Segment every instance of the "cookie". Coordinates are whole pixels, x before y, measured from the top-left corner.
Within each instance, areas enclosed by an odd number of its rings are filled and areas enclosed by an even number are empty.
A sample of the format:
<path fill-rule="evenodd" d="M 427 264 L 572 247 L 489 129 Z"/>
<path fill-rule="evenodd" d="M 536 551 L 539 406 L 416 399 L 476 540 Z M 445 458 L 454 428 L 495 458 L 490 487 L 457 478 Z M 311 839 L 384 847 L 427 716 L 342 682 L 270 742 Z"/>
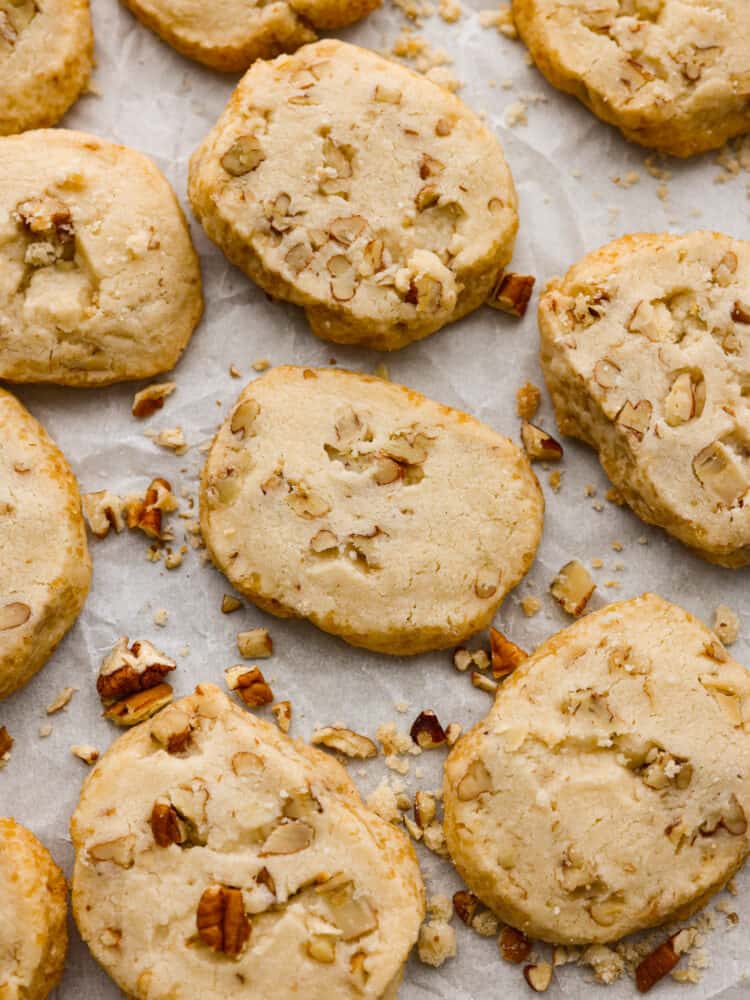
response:
<path fill-rule="evenodd" d="M 513 0 L 514 21 L 538 68 L 553 86 L 576 97 L 602 120 L 618 127 L 628 140 L 681 158 L 720 147 L 729 139 L 750 130 L 750 6 L 743 0 L 603 0 Z"/>
<path fill-rule="evenodd" d="M 683 236 L 639 234 L 622 238 L 585 257 L 562 279 L 550 282 L 539 305 L 542 365 L 561 430 L 596 447 L 603 467 L 625 500 L 644 521 L 661 526 L 706 559 L 732 568 L 750 563 L 750 411 L 747 398 L 750 388 L 750 244 L 711 232 L 696 232 Z"/>
<path fill-rule="evenodd" d="M 247 386 L 213 443 L 202 476 L 200 505 L 203 537 L 214 562 L 235 587 L 261 608 L 279 616 L 299 616 L 354 645 L 398 656 L 455 645 L 490 622 L 500 603 L 529 569 L 540 539 L 544 504 L 539 486 L 523 453 L 510 441 L 464 413 L 440 405 L 405 387 L 346 371 L 279 367 Z"/>
<path fill-rule="evenodd" d="M 36 131 L 0 139 L 0 378 L 18 382 L 48 382 L 76 386 L 106 385 L 121 380 L 147 378 L 174 366 L 200 318 L 202 302 L 199 265 L 181 209 L 170 186 L 151 161 L 138 152 L 81 133 L 57 129 Z"/>
<path fill-rule="evenodd" d="M 139 1000 L 179 995 L 184 1000 L 265 1000 L 270 997 L 341 998 L 395 998 L 401 970 L 416 939 L 425 908 L 424 891 L 417 861 L 407 836 L 366 808 L 341 764 L 232 704 L 218 688 L 208 684 L 118 739 L 86 780 L 70 829 L 76 851 L 72 899 L 78 928 L 95 957 L 129 997 Z"/>
<path fill-rule="evenodd" d="M 93 37 L 88 0 L 0 0 L 0 136 L 53 125 L 60 119 L 86 88 L 93 64 Z"/>
<path fill-rule="evenodd" d="M 470 888 L 502 919 L 532 937 L 564 945 L 612 941 L 638 930 L 690 916 L 731 878 L 750 851 L 750 674 L 728 655 L 713 633 L 688 613 L 654 595 L 648 594 L 593 613 L 547 641 L 505 681 L 488 716 L 457 743 L 447 760 L 445 775 L 445 832 L 451 856 Z"/>
<path fill-rule="evenodd" d="M 338 29 L 360 20 L 379 6 L 382 0 L 275 0 L 271 3 L 242 0 L 226 0 L 221 4 L 196 4 L 188 0 L 123 0 L 136 17 L 180 53 L 219 71 L 238 72 L 246 70 L 255 60 L 272 58 L 284 52 L 291 52 L 316 39 L 316 31 Z"/>
<path fill-rule="evenodd" d="M 86 599 L 92 575 L 78 485 L 63 455 L 41 426 L 10 393 L 0 390 L 0 577 L 0 698 L 6 697 L 29 680 L 42 667 L 76 619 Z"/>
<path fill-rule="evenodd" d="M 314 333 L 327 340 L 391 351 L 424 337 L 482 305 L 511 257 L 518 222 L 516 193 L 498 140 L 459 99 L 430 81 L 367 50 L 334 40 L 303 47 L 295 55 L 255 64 L 240 83 L 221 118 L 191 159 L 189 193 L 193 209 L 209 236 L 232 261 L 271 295 L 303 307 Z"/>
<path fill-rule="evenodd" d="M 43 1000 L 57 986 L 62 975 L 67 947 L 67 888 L 64 876 L 47 850 L 32 833 L 11 819 L 0 817 L 0 996 L 5 1000 Z"/>

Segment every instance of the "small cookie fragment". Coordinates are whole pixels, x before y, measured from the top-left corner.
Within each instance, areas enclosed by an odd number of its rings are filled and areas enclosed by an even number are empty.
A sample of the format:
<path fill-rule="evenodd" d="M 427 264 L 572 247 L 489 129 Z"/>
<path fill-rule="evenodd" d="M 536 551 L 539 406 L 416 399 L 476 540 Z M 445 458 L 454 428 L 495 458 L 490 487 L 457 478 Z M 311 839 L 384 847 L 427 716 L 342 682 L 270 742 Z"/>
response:
<path fill-rule="evenodd" d="M 538 410 L 541 400 L 541 392 L 537 386 L 528 381 L 518 389 L 516 394 L 517 404 L 517 412 L 518 416 L 527 421 L 531 421 Z"/>
<path fill-rule="evenodd" d="M 479 307 L 491 291 L 497 275 L 511 258 L 517 225 L 517 200 L 512 178 L 497 139 L 468 107 L 437 84 L 366 49 L 328 39 L 272 63 L 256 63 L 244 77 L 218 123 L 191 158 L 189 199 L 207 234 L 231 260 L 271 296 L 303 306 L 314 334 L 329 341 L 391 351 L 423 338 Z"/>
<path fill-rule="evenodd" d="M 739 635 L 740 621 L 736 612 L 731 608 L 726 605 L 722 604 L 715 608 L 713 628 L 719 638 L 724 645 L 730 645 L 736 641 Z"/>
<path fill-rule="evenodd" d="M 70 749 L 71 754 L 81 760 L 91 767 L 99 758 L 100 754 L 96 747 L 89 745 L 72 745 Z"/>
<path fill-rule="evenodd" d="M 440 967 L 448 960 L 455 957 L 457 952 L 455 931 L 445 920 L 433 919 L 422 925 L 420 929 L 418 943 L 418 954 L 420 961 L 433 967 Z"/>

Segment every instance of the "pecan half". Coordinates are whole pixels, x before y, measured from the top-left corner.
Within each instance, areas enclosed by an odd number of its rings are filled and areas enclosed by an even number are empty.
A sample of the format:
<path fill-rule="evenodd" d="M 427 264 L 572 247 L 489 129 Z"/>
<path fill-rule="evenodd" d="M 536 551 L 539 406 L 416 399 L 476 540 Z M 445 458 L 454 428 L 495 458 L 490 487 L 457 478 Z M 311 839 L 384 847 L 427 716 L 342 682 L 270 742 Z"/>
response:
<path fill-rule="evenodd" d="M 231 956 L 239 956 L 243 951 L 251 934 L 251 925 L 246 916 L 241 890 L 220 885 L 212 885 L 204 891 L 199 902 L 196 917 L 196 925 L 200 939 L 213 950 Z"/>

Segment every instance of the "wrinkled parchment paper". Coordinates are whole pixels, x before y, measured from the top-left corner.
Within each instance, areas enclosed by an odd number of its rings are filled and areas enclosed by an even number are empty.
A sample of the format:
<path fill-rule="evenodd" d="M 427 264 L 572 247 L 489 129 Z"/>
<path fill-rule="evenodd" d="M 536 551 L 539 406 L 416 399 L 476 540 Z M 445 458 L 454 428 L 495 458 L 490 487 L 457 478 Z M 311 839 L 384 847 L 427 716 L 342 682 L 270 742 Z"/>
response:
<path fill-rule="evenodd" d="M 222 668 L 236 662 L 235 632 L 258 624 L 270 627 L 278 653 L 263 665 L 277 698 L 291 698 L 294 709 L 293 735 L 309 736 L 315 725 L 339 721 L 373 736 L 378 725 L 396 719 L 404 730 L 424 707 L 468 728 L 490 708 L 490 698 L 453 669 L 449 652 L 399 660 L 355 650 L 303 622 L 277 621 L 250 607 L 225 617 L 218 609 L 228 584 L 192 550 L 177 571 L 148 561 L 145 537 L 124 534 L 90 542 L 95 566 L 93 588 L 81 618 L 45 669 L 22 691 L 0 705 L 0 720 L 17 740 L 10 762 L 0 776 L 0 813 L 13 815 L 37 833 L 70 875 L 73 858 L 67 825 L 88 768 L 69 753 L 71 744 L 91 743 L 103 751 L 117 733 L 101 716 L 94 683 L 100 660 L 120 635 L 150 639 L 179 661 L 173 680 L 177 695 L 189 693 L 198 681 L 222 682 Z M 129 414 L 135 384 L 96 390 L 25 388 L 18 393 L 63 448 L 85 492 L 108 488 L 118 492 L 140 491 L 155 474 L 194 494 L 206 444 L 260 357 L 277 364 L 337 364 L 370 373 L 384 359 L 393 379 L 467 411 L 517 439 L 516 390 L 527 378 L 541 385 L 534 303 L 522 323 L 487 309 L 389 357 L 323 343 L 310 334 L 300 310 L 271 302 L 213 248 L 193 220 L 192 228 L 202 264 L 208 310 L 174 375 L 179 389 L 145 425 Z M 481 25 L 479 11 L 489 0 L 463 0 L 463 17 L 454 25 L 430 17 L 415 31 L 451 54 L 463 99 L 486 116 L 505 148 L 519 190 L 521 223 L 514 266 L 544 281 L 615 235 L 642 230 L 684 230 L 704 226 L 748 239 L 747 173 L 716 185 L 721 170 L 711 155 L 684 165 L 670 161 L 671 181 L 654 177 L 644 168 L 645 152 L 627 144 L 573 101 L 553 91 L 527 62 L 524 47 Z M 533 571 L 500 611 L 496 624 L 529 649 L 569 622 L 546 594 L 552 575 L 569 558 L 602 559 L 595 605 L 654 589 L 710 622 L 717 603 L 728 603 L 749 623 L 748 573 L 711 567 L 603 498 L 608 485 L 592 451 L 566 441 L 561 490 L 552 492 L 546 471 L 538 469 L 548 503 L 544 537 Z M 185 201 L 187 158 L 222 111 L 236 81 L 180 58 L 113 0 L 93 0 L 98 63 L 94 78 L 97 93 L 82 98 L 63 123 L 137 148 L 153 157 Z M 529 994 L 519 969 L 500 960 L 494 940 L 476 936 L 457 921 L 458 957 L 435 971 L 411 959 L 400 995 L 407 1000 L 523 997 Z M 697 987 L 663 982 L 658 995 L 733 1000 L 750 996 L 747 923 L 750 919 L 750 876 L 741 872 L 731 904 L 743 921 L 732 930 L 721 913 L 706 944 L 710 963 Z M 57 1000 L 109 1000 L 120 994 L 88 954 L 71 923 L 72 949 Z M 636 989 L 626 977 L 610 988 L 593 984 L 590 970 L 567 966 L 558 970 L 549 997 L 633 997 Z M 350 40 L 378 49 L 390 48 L 407 20 L 386 0 L 383 9 L 345 34 Z M 453 893 L 460 885 L 449 863 L 419 847 L 428 893 Z M 442 751 L 411 758 L 408 789 L 439 787 Z M 181 458 L 156 446 L 142 431 L 181 425 L 191 449 Z M 46 707 L 65 685 L 79 689 L 66 710 L 52 717 L 53 733 L 41 739 Z M 380 758 L 350 768 L 365 795 L 387 773 Z M 541 613 L 527 619 L 520 609 L 520 597 L 534 593 L 542 599 Z M 750 665 L 750 651 L 743 635 L 732 653 Z M 526 106 L 527 124 L 506 125 L 506 112 L 521 118 L 519 101 Z M 639 180 L 626 189 L 611 180 L 637 172 Z M 550 430 L 554 425 L 546 398 L 540 415 Z M 158 609 L 169 612 L 164 628 L 153 624 Z M 173 518 L 179 545 L 186 522 Z M 242 380 L 229 377 L 230 363 L 241 369 Z"/>

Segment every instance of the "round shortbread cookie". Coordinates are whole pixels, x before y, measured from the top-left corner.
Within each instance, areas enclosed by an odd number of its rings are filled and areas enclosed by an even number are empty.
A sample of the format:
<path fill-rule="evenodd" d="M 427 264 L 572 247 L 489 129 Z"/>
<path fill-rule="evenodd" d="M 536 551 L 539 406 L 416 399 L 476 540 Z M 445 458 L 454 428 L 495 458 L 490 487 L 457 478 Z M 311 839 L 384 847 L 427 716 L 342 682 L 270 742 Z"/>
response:
<path fill-rule="evenodd" d="M 365 49 L 326 40 L 269 63 L 256 63 L 244 77 L 216 126 L 191 158 L 189 193 L 193 209 L 210 237 L 238 267 L 272 295 L 304 307 L 313 332 L 327 340 L 392 350 L 424 337 L 482 305 L 510 258 L 518 223 L 516 193 L 498 140 L 459 99 L 430 81 Z"/>
<path fill-rule="evenodd" d="M 258 58 L 268 59 L 285 52 L 292 52 L 303 45 L 315 41 L 316 31 L 342 28 L 363 18 L 379 6 L 382 0 L 243 0 L 219 0 L 210 4 L 194 0 L 123 0 L 136 17 L 180 53 L 218 70 L 230 72 L 244 71 Z"/>
<path fill-rule="evenodd" d="M 561 280 L 551 281 L 540 300 L 541 362 L 562 432 L 584 439 L 596 449 L 607 474 L 633 510 L 645 521 L 659 525 L 711 561 L 734 568 L 750 562 L 750 406 L 750 243 L 706 231 L 680 236 L 640 234 L 622 238 L 585 257 Z"/>
<path fill-rule="evenodd" d="M 750 674 L 728 655 L 713 633 L 688 613 L 652 594 L 594 612 L 547 641 L 505 681 L 488 716 L 456 744 L 445 765 L 445 832 L 451 856 L 470 888 L 502 919 L 534 938 L 570 945 L 612 941 L 637 930 L 690 916 L 737 871 L 750 849 L 747 818 L 750 813 Z"/>
<path fill-rule="evenodd" d="M 82 133 L 63 130 L 41 130 L 0 139 L 0 378 L 18 382 L 50 382 L 78 386 L 103 385 L 122 380 L 145 378 L 174 367 L 202 313 L 200 269 L 184 217 L 170 185 L 150 160 L 138 152 Z"/>
<path fill-rule="evenodd" d="M 63 970 L 67 948 L 67 887 L 64 876 L 47 850 L 32 833 L 9 818 L 0 818 L 0 997 L 4 1000 L 43 1000 L 59 983 Z"/>
<path fill-rule="evenodd" d="M 266 1000 L 270 997 L 317 999 L 394 996 L 425 911 L 424 890 L 414 851 L 406 835 L 367 810 L 343 767 L 333 759 L 237 707 L 214 685 L 200 685 L 193 696 L 185 698 L 118 739 L 88 777 L 70 827 L 76 852 L 72 906 L 81 934 L 94 955 L 125 993 L 136 1000 L 178 996 L 186 1000 Z"/>
<path fill-rule="evenodd" d="M 465 413 L 440 405 L 411 390 L 371 377 L 340 370 L 279 367 L 247 386 L 213 443 L 203 472 L 201 491 L 201 523 L 204 540 L 214 561 L 239 591 L 265 610 L 281 616 L 300 616 L 358 646 L 399 656 L 454 645 L 489 623 L 502 600 L 527 572 L 541 537 L 544 503 L 538 483 L 523 453 L 511 442 Z"/>
<path fill-rule="evenodd" d="M 0 698 L 6 697 L 29 680 L 42 667 L 81 611 L 90 586 L 91 570 L 78 485 L 62 453 L 37 422 L 14 396 L 0 389 L 0 615 Z"/>
<path fill-rule="evenodd" d="M 577 97 L 602 120 L 618 127 L 627 139 L 665 153 L 684 157 L 722 146 L 726 140 L 750 130 L 750 5 L 744 0 L 596 0 L 512 0 L 516 25 L 538 68 L 554 86 Z"/>
<path fill-rule="evenodd" d="M 61 118 L 86 87 L 93 65 L 93 37 L 88 0 L 0 0 L 0 136 L 53 125 Z"/>

